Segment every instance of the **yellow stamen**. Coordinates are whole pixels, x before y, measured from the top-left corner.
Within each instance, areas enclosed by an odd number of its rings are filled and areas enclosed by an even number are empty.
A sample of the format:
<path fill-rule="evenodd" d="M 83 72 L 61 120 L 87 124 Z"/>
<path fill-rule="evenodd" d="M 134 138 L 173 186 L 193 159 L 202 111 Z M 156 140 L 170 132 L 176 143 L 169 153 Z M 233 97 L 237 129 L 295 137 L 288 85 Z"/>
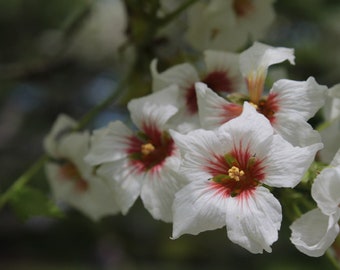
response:
<path fill-rule="evenodd" d="M 265 75 L 265 70 L 262 68 L 260 68 L 256 71 L 254 71 L 249 74 L 248 75 L 246 80 L 250 99 L 251 103 L 258 104 L 261 98 L 263 91 L 264 87 Z"/>
<path fill-rule="evenodd" d="M 244 174 L 245 174 L 243 170 L 241 170 L 237 167 L 236 166 L 232 166 L 228 171 L 228 173 L 229 177 L 237 181 L 240 181 L 240 177 L 244 176 Z"/>
<path fill-rule="evenodd" d="M 155 149 L 155 148 L 151 143 L 148 143 L 141 145 L 141 153 L 146 156 L 147 155 L 148 155 L 154 151 Z"/>
<path fill-rule="evenodd" d="M 257 110 L 258 109 L 258 105 L 254 104 L 256 103 L 250 102 L 248 103 L 255 108 Z"/>

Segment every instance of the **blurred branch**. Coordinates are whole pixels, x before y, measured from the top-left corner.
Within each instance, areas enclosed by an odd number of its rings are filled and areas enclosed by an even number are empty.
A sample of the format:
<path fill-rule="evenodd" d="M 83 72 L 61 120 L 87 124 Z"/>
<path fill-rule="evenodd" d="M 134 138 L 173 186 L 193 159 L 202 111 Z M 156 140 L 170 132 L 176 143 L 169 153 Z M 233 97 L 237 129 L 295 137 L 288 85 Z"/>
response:
<path fill-rule="evenodd" d="M 196 2 L 198 2 L 198 0 L 188 0 L 181 5 L 175 10 L 172 12 L 168 14 L 163 18 L 159 19 L 159 25 L 162 27 L 166 26 L 166 25 L 172 21 L 178 16 L 185 10 L 190 6 Z"/>
<path fill-rule="evenodd" d="M 44 153 L 40 158 L 27 169 L 0 197 L 0 211 L 3 206 L 7 203 L 16 192 L 26 185 L 41 168 L 45 163 L 48 159 L 48 156 Z M 92 120 L 105 108 L 109 106 L 113 101 L 117 99 L 122 92 L 129 80 L 131 72 L 125 79 L 126 80 L 122 80 L 118 87 L 113 92 L 111 95 L 84 115 L 79 121 L 78 125 L 76 126 L 75 131 L 81 130 Z"/>
<path fill-rule="evenodd" d="M 336 258 L 334 254 L 331 250 L 332 249 L 329 249 L 327 250 L 325 255 L 331 264 L 333 265 L 334 269 L 340 270 L 340 266 L 339 262 Z"/>
<path fill-rule="evenodd" d="M 24 186 L 25 186 L 28 181 L 39 171 L 45 162 L 48 158 L 47 155 L 43 155 L 25 172 L 13 183 L 11 187 L 7 189 L 7 190 L 0 198 L 0 209 L 7 203 L 12 196 L 14 194 Z"/>
<path fill-rule="evenodd" d="M 62 46 L 54 53 L 52 57 L 43 59 L 39 59 L 28 63 L 13 63 L 6 66 L 0 68 L 0 80 L 17 80 L 31 77 L 33 76 L 47 73 L 63 67 L 68 64 L 69 61 L 64 57 L 65 51 L 67 50 L 74 35 L 81 27 L 91 13 L 93 5 L 93 1 L 89 1 L 82 9 L 75 12 L 65 21 L 64 26 L 62 26 L 63 34 Z"/>

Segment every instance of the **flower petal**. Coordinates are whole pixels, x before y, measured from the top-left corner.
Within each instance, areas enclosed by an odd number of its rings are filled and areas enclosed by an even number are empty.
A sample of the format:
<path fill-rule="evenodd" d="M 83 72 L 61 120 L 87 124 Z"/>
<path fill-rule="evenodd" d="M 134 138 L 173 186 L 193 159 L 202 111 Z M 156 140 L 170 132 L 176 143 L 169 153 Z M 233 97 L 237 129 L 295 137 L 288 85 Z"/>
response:
<path fill-rule="evenodd" d="M 322 256 L 331 245 L 339 233 L 338 216 L 328 216 L 323 214 L 320 209 L 316 208 L 308 212 L 295 221 L 293 223 L 290 227 L 292 234 L 290 240 L 295 245 L 298 250 L 307 255 L 314 257 L 318 257 Z"/>
<path fill-rule="evenodd" d="M 125 159 L 121 159 L 110 163 L 106 163 L 100 166 L 97 171 L 98 175 L 104 178 L 107 182 L 109 186 L 114 194 L 115 199 L 120 207 L 123 214 L 125 215 L 134 203 L 139 196 L 144 179 L 142 174 L 135 173 L 131 168 L 129 161 Z"/>
<path fill-rule="evenodd" d="M 204 181 L 212 177 L 212 176 L 205 167 L 212 166 L 216 163 L 216 158 L 230 152 L 232 147 L 231 142 L 231 137 L 226 133 L 222 140 L 218 138 L 215 132 L 207 130 L 197 129 L 199 130 L 192 131 L 185 135 L 183 135 L 174 131 L 170 131 L 173 138 L 181 153 L 183 158 L 180 172 L 184 174 L 188 181 L 204 180 Z"/>
<path fill-rule="evenodd" d="M 196 82 L 200 80 L 198 75 L 194 67 L 187 63 L 176 65 L 158 74 L 157 67 L 157 60 L 153 60 L 151 63 L 151 71 L 153 79 L 153 85 L 152 87 L 153 91 L 159 91 L 173 84 L 178 85 L 180 92 L 184 92 L 185 90 L 189 88 Z"/>
<path fill-rule="evenodd" d="M 206 74 L 213 74 L 216 72 L 223 72 L 225 77 L 231 84 L 231 89 L 227 92 L 235 92 L 240 90 L 238 89 L 246 89 L 246 86 L 242 77 L 239 67 L 239 54 L 221 51 L 206 50 L 204 53 L 204 59 L 206 66 Z M 213 89 L 218 92 L 218 89 Z"/>
<path fill-rule="evenodd" d="M 51 188 L 55 199 L 62 201 L 79 210 L 92 219 L 96 221 L 102 217 L 111 214 L 115 214 L 119 212 L 120 208 L 115 199 L 114 195 L 103 180 L 97 177 L 93 176 L 86 178 L 86 181 L 88 185 L 86 190 L 80 191 L 76 189 L 75 183 L 67 179 L 62 179 L 59 166 L 49 162 L 46 166 L 46 171 Z"/>
<path fill-rule="evenodd" d="M 245 102 L 243 106 L 243 110 L 241 115 L 239 117 L 235 118 L 224 124 L 218 129 L 219 134 L 223 137 L 225 133 L 231 134 L 233 138 L 232 140 L 234 145 L 238 145 L 241 141 L 244 146 L 258 145 L 265 141 L 273 135 L 274 131 L 268 119 L 261 114 L 256 111 L 254 107 L 247 102 Z"/>
<path fill-rule="evenodd" d="M 271 246 L 278 238 L 278 231 L 280 228 L 282 218 L 280 202 L 265 188 L 259 186 L 253 194 L 246 198 L 240 197 L 230 197 L 227 201 L 226 210 L 226 221 L 228 236 L 231 241 L 238 244 L 253 253 L 261 253 L 264 251 L 271 252 Z"/>
<path fill-rule="evenodd" d="M 293 145 L 303 147 L 317 143 L 321 143 L 321 137 L 318 131 L 314 130 L 312 126 L 301 116 L 292 114 L 277 113 L 275 116 L 275 120 L 273 126 L 276 132 L 282 136 L 282 137 Z"/>
<path fill-rule="evenodd" d="M 199 116 L 202 127 L 206 129 L 212 129 L 216 128 L 220 126 L 224 123 L 240 115 L 243 109 L 242 106 L 237 105 L 229 102 L 215 93 L 215 92 L 208 88 L 206 84 L 200 83 L 196 83 L 196 92 L 198 104 L 199 111 Z"/>
<path fill-rule="evenodd" d="M 339 148 L 334 157 L 333 160 L 332 160 L 330 165 L 334 167 L 337 166 L 339 166 L 340 168 L 340 148 Z"/>
<path fill-rule="evenodd" d="M 53 197 L 57 200 L 65 201 L 65 198 L 71 197 L 73 192 L 74 186 L 74 185 L 71 181 L 67 181 L 67 179 L 63 179 L 60 173 L 60 167 L 56 163 L 48 162 L 47 161 L 45 168 L 46 175 L 53 194 Z"/>
<path fill-rule="evenodd" d="M 263 44 L 259 42 L 255 42 L 251 47 L 244 51 L 240 55 L 240 69 L 244 77 L 248 77 L 248 75 L 259 70 L 263 74 L 264 78 L 266 76 L 268 67 L 271 65 L 283 62 L 283 61 L 288 60 L 292 64 L 294 64 L 294 60 L 295 58 L 293 49 L 286 48 L 282 47 L 273 47 Z"/>
<path fill-rule="evenodd" d="M 99 220 L 101 217 L 120 212 L 120 207 L 116 201 L 114 194 L 105 181 L 97 177 L 92 177 L 87 179 L 88 187 L 86 191 L 82 193 L 78 192 L 73 193 L 71 197 L 67 201 L 73 206 L 81 210 L 90 217 L 94 220 Z"/>
<path fill-rule="evenodd" d="M 241 33 L 236 37 L 242 36 L 241 44 L 240 42 L 234 43 L 234 39 L 231 39 L 229 35 L 226 40 L 224 32 L 231 26 L 235 27 L 236 18 L 232 10 L 232 1 L 228 0 L 217 0 L 219 1 L 202 2 L 198 2 L 188 9 L 188 30 L 185 36 L 190 45 L 194 48 L 201 51 L 208 48 L 213 49 L 226 49 L 227 46 L 231 50 L 235 50 L 239 48 L 243 45 L 246 38 L 246 33 Z M 227 40 L 230 42 L 225 42 Z"/>
<path fill-rule="evenodd" d="M 273 138 L 272 146 L 267 154 L 267 158 L 264 162 L 265 172 L 266 177 L 264 183 L 274 187 L 293 187 L 298 184 L 301 180 L 304 174 L 314 160 L 316 152 L 322 148 L 322 143 L 318 143 L 305 147 L 294 147 L 280 136 L 276 134 Z"/>
<path fill-rule="evenodd" d="M 128 146 L 128 138 L 133 135 L 132 131 L 121 122 L 116 120 L 115 122 L 111 122 L 108 126 L 99 130 L 95 130 L 92 136 L 91 141 L 91 146 L 89 151 L 85 158 L 86 162 L 92 165 L 98 165 L 107 162 L 109 162 L 120 159 L 127 155 L 126 150 Z"/>
<path fill-rule="evenodd" d="M 45 137 L 43 142 L 45 151 L 50 155 L 54 157 L 59 157 L 58 148 L 58 144 L 60 140 L 63 136 L 64 135 L 72 131 L 72 129 L 76 127 L 76 121 L 64 114 L 60 114 L 62 115 L 59 115 L 52 128 L 48 135 Z"/>
<path fill-rule="evenodd" d="M 212 230 L 223 227 L 225 224 L 226 215 L 225 214 L 226 208 L 225 203 L 226 199 L 222 193 L 220 193 L 212 186 L 210 181 L 194 181 L 184 187 L 176 193 L 173 205 L 173 229 L 172 238 L 175 239 L 186 233 L 196 235 L 203 231 Z"/>
<path fill-rule="evenodd" d="M 135 125 L 141 130 L 143 130 L 143 125 L 146 123 L 151 123 L 157 127 L 161 130 L 163 130 L 165 124 L 172 116 L 176 114 L 178 110 L 177 106 L 178 96 L 178 88 L 176 85 L 172 85 L 162 90 L 146 96 L 144 97 L 134 99 L 129 102 L 127 106 L 130 113 L 131 118 Z"/>
<path fill-rule="evenodd" d="M 175 194 L 180 188 L 184 184 L 179 181 L 179 176 L 177 176 L 175 171 L 165 167 L 163 167 L 162 170 L 154 173 L 150 172 L 145 177 L 144 183 L 141 192 L 141 198 L 146 209 L 150 212 L 154 219 L 163 221 L 168 222 L 172 222 L 172 206 L 174 199 Z"/>
<path fill-rule="evenodd" d="M 340 166 L 336 167 L 326 168 L 321 171 L 321 172 L 316 178 L 312 186 L 311 192 L 313 199 L 317 202 L 318 206 L 324 214 L 329 215 L 336 213 L 339 209 L 340 199 Z"/>
<path fill-rule="evenodd" d="M 340 99 L 340 83 L 338 84 L 337 84 L 333 86 L 329 89 L 329 94 L 331 97 Z"/>
<path fill-rule="evenodd" d="M 253 7 L 250 11 L 249 16 L 245 16 L 240 18 L 240 28 L 248 30 L 252 40 L 258 40 L 262 38 L 265 34 L 268 28 L 275 19 L 275 12 L 273 6 L 273 0 L 265 0 L 261 1 L 252 1 Z"/>
<path fill-rule="evenodd" d="M 290 114 L 297 115 L 301 115 L 306 120 L 310 119 L 324 104 L 325 102 L 327 87 L 322 85 L 318 84 L 313 77 L 309 77 L 307 81 L 295 81 L 283 79 L 275 82 L 270 92 L 277 94 L 279 109 L 280 113 Z"/>

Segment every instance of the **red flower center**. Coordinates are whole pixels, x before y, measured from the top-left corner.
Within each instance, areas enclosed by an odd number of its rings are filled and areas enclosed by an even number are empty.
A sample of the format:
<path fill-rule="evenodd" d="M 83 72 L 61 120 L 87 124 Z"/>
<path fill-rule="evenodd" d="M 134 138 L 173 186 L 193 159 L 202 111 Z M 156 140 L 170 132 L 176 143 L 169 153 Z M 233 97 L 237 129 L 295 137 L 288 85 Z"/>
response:
<path fill-rule="evenodd" d="M 161 168 L 167 157 L 171 156 L 174 150 L 174 142 L 169 133 L 165 131 L 161 131 L 153 125 L 146 125 L 146 123 L 143 127 L 144 132 L 140 132 L 133 136 L 129 138 L 129 146 L 127 150 L 128 156 L 129 154 L 131 164 L 136 168 L 138 172 L 152 171 L 156 171 Z"/>
<path fill-rule="evenodd" d="M 209 161 L 209 165 L 204 168 L 212 175 L 211 181 L 212 187 L 225 196 L 229 196 L 233 197 L 243 195 L 248 195 L 252 193 L 259 184 L 263 181 L 265 176 L 264 172 L 263 161 L 254 154 L 250 153 L 248 148 L 244 149 L 235 147 L 232 151 L 223 156 L 216 156 L 214 161 Z"/>
<path fill-rule="evenodd" d="M 75 164 L 71 162 L 66 160 L 67 161 L 62 161 L 62 163 L 60 166 L 60 173 L 63 179 L 68 180 L 66 181 L 71 181 L 74 183 L 76 191 L 83 192 L 87 190 L 88 188 L 88 183 L 81 175 L 78 169 Z"/>
<path fill-rule="evenodd" d="M 261 99 L 258 103 L 256 107 L 257 111 L 265 116 L 270 122 L 272 125 L 275 121 L 275 114 L 279 109 L 277 97 L 277 94 L 273 93 L 275 94 L 269 94 L 268 97 Z"/>
<path fill-rule="evenodd" d="M 266 97 L 262 98 L 256 103 L 251 102 L 247 97 L 237 100 L 237 96 L 231 96 L 227 97 L 230 99 L 234 99 L 233 103 L 229 103 L 225 104 L 222 108 L 223 110 L 220 115 L 221 119 L 221 125 L 224 123 L 229 121 L 240 115 L 242 113 L 243 107 L 242 105 L 244 101 L 248 101 L 257 111 L 265 116 L 269 120 L 271 124 L 275 123 L 276 118 L 275 114 L 279 111 L 279 107 L 278 96 L 276 93 L 271 93 Z"/>
<path fill-rule="evenodd" d="M 228 75 L 226 71 L 215 71 L 208 74 L 207 75 L 202 81 L 203 83 L 207 84 L 207 86 L 215 92 L 218 93 L 229 93 L 233 92 L 233 83 L 232 79 L 228 77 Z M 190 114 L 196 114 L 198 110 L 197 99 L 195 89 L 195 85 L 191 85 L 187 90 L 186 97 L 186 105 Z"/>

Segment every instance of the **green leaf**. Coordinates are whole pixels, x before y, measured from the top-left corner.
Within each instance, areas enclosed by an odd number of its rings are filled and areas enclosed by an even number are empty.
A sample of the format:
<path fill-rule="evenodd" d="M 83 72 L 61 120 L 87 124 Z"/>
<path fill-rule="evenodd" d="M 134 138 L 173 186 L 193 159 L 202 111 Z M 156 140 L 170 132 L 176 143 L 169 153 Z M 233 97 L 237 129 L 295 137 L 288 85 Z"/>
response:
<path fill-rule="evenodd" d="M 44 216 L 56 218 L 60 218 L 63 217 L 63 212 L 57 207 L 53 201 L 49 198 L 40 190 L 35 188 L 29 187 L 22 187 L 14 192 L 9 200 L 9 203 L 20 219 L 25 220 L 29 219 L 30 217 L 39 216 Z"/>
<path fill-rule="evenodd" d="M 226 99 L 231 102 L 235 104 L 244 105 L 242 104 L 246 101 L 249 101 L 249 97 L 243 94 L 239 93 L 235 93 L 227 95 Z"/>

